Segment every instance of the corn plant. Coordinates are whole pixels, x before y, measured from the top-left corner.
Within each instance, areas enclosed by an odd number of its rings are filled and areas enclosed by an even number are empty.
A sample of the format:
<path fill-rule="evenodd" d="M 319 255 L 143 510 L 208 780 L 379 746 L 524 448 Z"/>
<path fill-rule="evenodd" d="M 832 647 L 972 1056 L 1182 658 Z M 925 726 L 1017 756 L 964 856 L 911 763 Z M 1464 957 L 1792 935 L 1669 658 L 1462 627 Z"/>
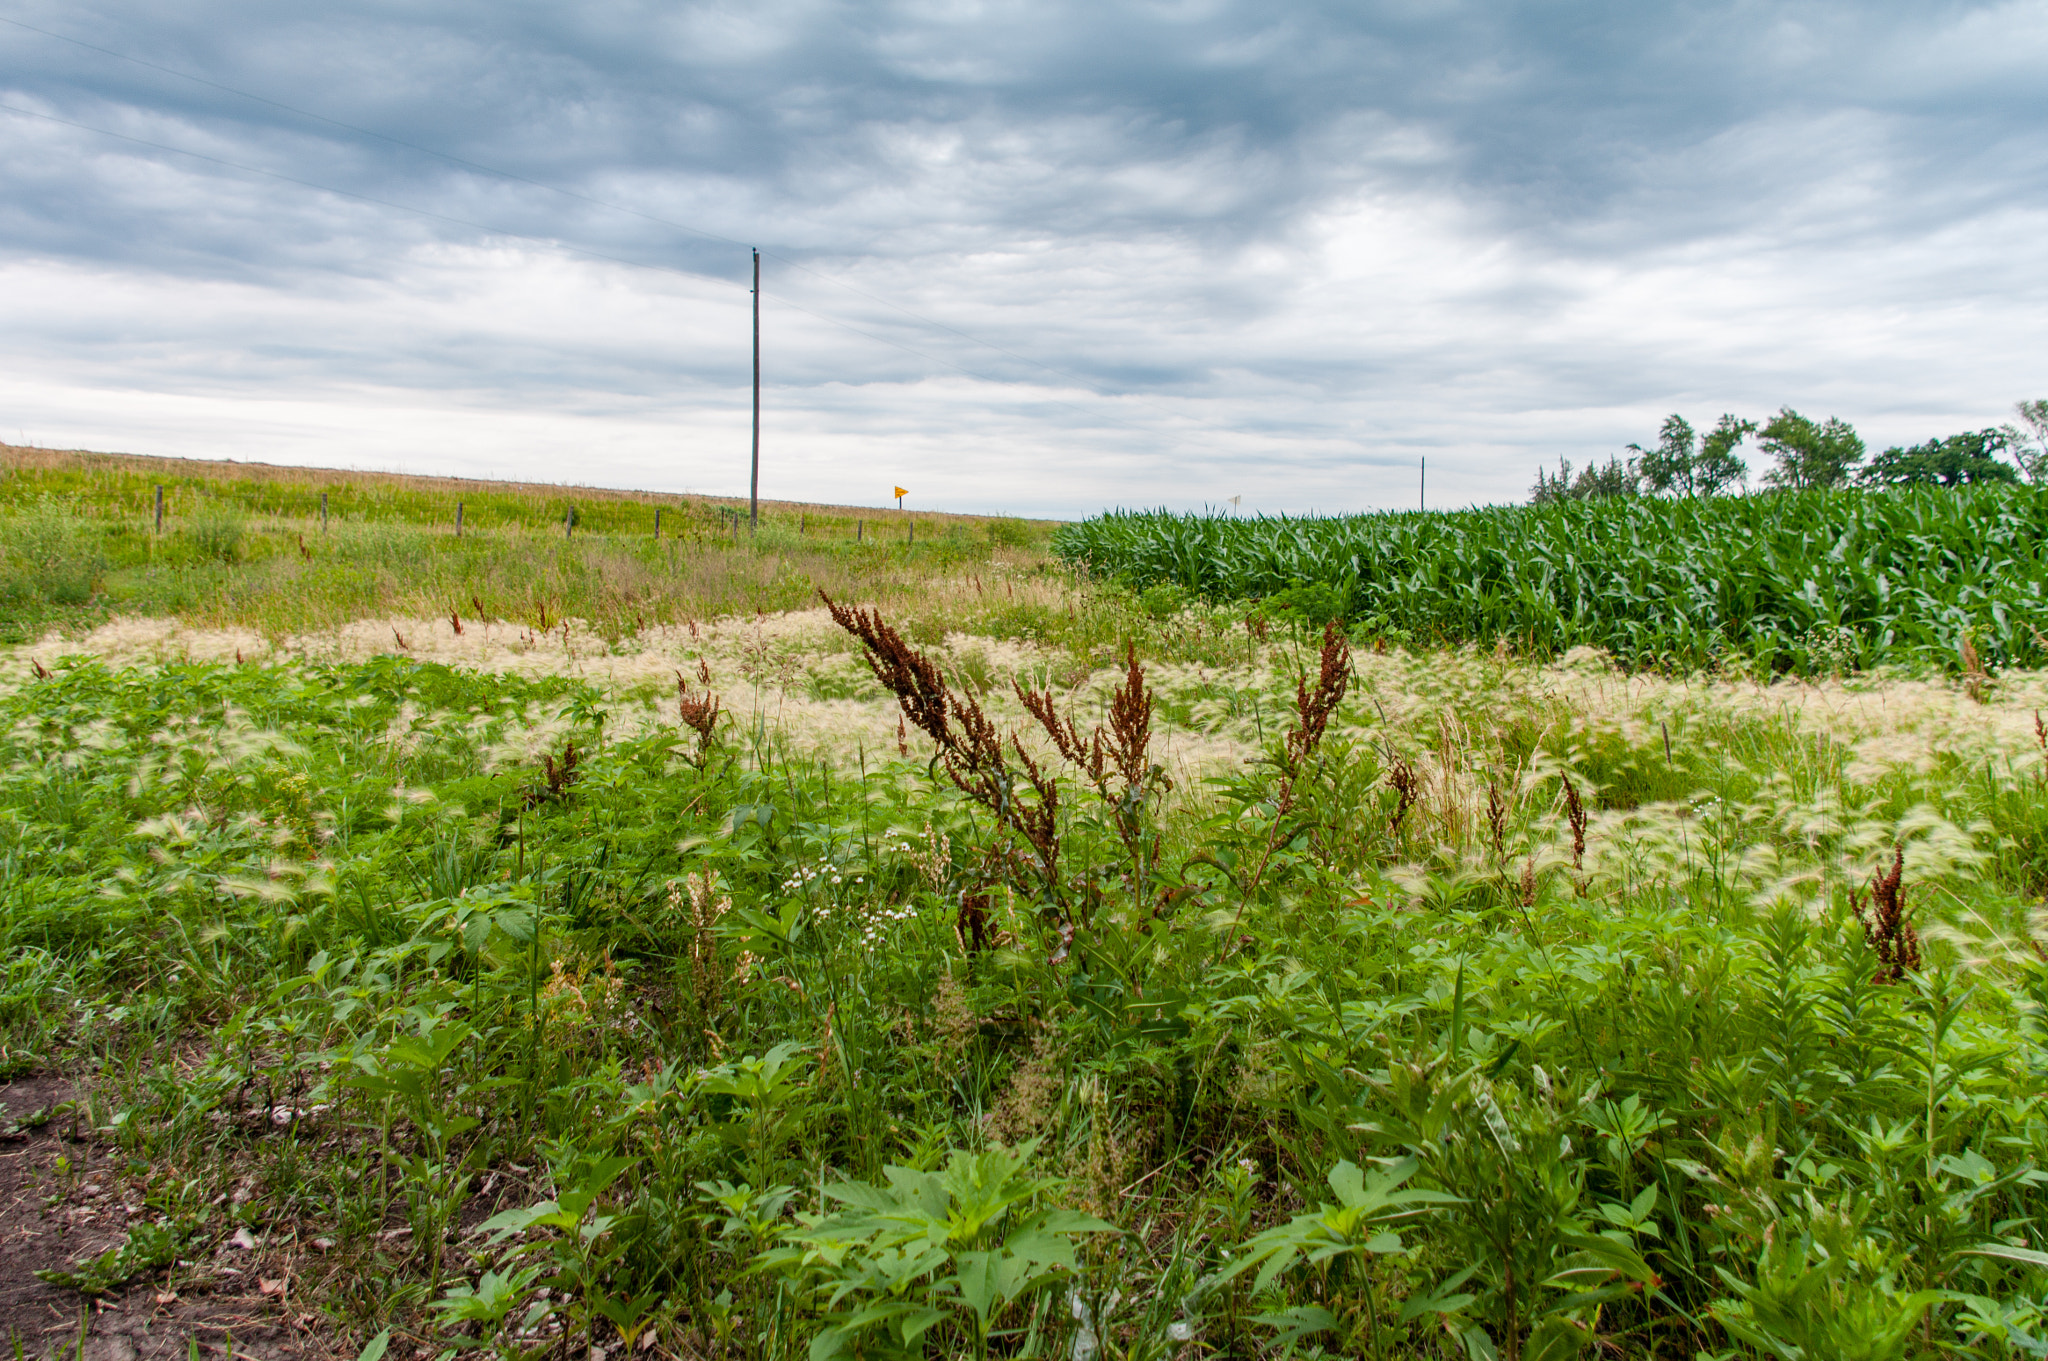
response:
<path fill-rule="evenodd" d="M 2048 488 L 1999 486 L 1956 490 L 1810 491 L 1702 498 L 1604 498 L 1454 512 L 1297 518 L 1117 511 L 1058 529 L 1052 546 L 1066 560 L 1140 591 L 1165 583 L 1211 601 L 1288 600 L 1310 586 L 1332 593 L 1334 612 L 1370 634 L 1415 643 L 1496 641 L 1549 656 L 1583 646 L 1600 647 L 1635 665 L 1698 666 L 1738 656 L 1770 668 L 1826 675 L 1847 637 L 1853 664 L 1899 662 L 1955 670 L 1967 639 L 1990 665 L 2039 664 L 2048 657 L 2048 608 L 2040 592 L 2048 573 Z"/>

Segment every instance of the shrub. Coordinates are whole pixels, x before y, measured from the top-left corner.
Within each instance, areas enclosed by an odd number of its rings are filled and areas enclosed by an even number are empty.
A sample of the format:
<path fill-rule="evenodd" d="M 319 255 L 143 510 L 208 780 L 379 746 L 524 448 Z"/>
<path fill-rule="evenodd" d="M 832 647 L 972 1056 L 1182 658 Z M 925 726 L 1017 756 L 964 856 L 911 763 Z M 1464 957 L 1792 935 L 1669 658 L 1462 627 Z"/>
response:
<path fill-rule="evenodd" d="M 193 548 L 202 559 L 232 564 L 240 560 L 246 524 L 245 516 L 238 507 L 226 503 L 208 502 L 187 522 L 186 531 Z"/>
<path fill-rule="evenodd" d="M 57 605 L 74 605 L 89 602 L 106 565 L 93 528 L 67 503 L 44 495 L 16 514 L 0 521 L 0 556 L 6 560 L 5 584 L 0 584 L 0 598 L 23 599 Z"/>

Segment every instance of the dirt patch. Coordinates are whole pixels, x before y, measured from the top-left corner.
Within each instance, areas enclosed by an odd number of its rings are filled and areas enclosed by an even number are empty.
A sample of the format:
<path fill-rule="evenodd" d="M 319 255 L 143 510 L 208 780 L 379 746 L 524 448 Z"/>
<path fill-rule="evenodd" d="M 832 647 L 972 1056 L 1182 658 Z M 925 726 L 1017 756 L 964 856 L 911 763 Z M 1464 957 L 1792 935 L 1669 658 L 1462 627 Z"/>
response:
<path fill-rule="evenodd" d="M 125 1241 L 130 1226 L 148 1217 L 139 1179 L 130 1176 L 126 1156 L 111 1144 L 94 1139 L 71 1107 L 76 1089 L 63 1078 L 39 1075 L 0 1085 L 0 1349 L 25 1357 L 75 1357 L 82 1361 L 141 1361 L 191 1357 L 321 1361 L 353 1355 L 323 1317 L 293 1304 L 289 1273 L 266 1277 L 263 1245 L 225 1242 L 212 1252 L 197 1242 L 189 1250 L 202 1256 L 138 1278 L 95 1298 L 37 1278 L 38 1270 L 70 1270 Z"/>

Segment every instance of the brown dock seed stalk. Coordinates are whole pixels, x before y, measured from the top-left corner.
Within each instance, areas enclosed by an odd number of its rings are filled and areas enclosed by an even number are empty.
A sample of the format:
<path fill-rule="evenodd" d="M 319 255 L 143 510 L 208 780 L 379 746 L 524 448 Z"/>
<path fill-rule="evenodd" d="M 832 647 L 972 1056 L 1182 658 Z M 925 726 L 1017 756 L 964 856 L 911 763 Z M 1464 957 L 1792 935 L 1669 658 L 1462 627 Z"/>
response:
<path fill-rule="evenodd" d="M 1297 724 L 1286 734 L 1278 808 L 1283 814 L 1293 806 L 1294 782 L 1304 764 L 1315 754 L 1348 687 L 1352 672 L 1350 648 L 1334 620 L 1326 624 L 1319 660 L 1319 669 L 1315 686 L 1311 691 L 1305 675 L 1297 679 Z"/>
<path fill-rule="evenodd" d="M 991 896 L 987 888 L 977 888 L 962 893 L 955 924 L 955 934 L 963 954 L 978 954 L 991 946 Z"/>
<path fill-rule="evenodd" d="M 1013 734 L 1009 740 L 1023 767 L 1023 778 L 1039 796 L 1036 805 L 1019 797 L 1018 777 L 1005 756 L 1002 735 L 971 694 L 954 694 L 936 663 L 909 646 L 876 610 L 843 605 L 819 591 L 835 622 L 862 642 L 866 660 L 877 681 L 897 697 L 902 714 L 937 744 L 936 763 L 954 786 L 991 812 L 999 823 L 1026 842 L 1037 855 L 1036 869 L 1045 897 L 1064 919 L 1065 898 L 1059 878 L 1060 839 L 1057 823 L 1058 792 L 1053 780 L 1029 757 Z"/>
<path fill-rule="evenodd" d="M 1395 791 L 1397 798 L 1395 810 L 1390 819 L 1389 836 L 1397 835 L 1407 815 L 1419 801 L 1421 796 L 1421 781 L 1419 775 L 1404 757 L 1393 755 L 1386 776 L 1387 784 Z"/>
<path fill-rule="evenodd" d="M 1297 680 L 1298 726 L 1288 732 L 1286 740 L 1290 767 L 1297 768 L 1316 752 L 1324 736 L 1328 723 L 1344 696 L 1351 676 L 1351 658 L 1348 644 L 1333 620 L 1326 627 L 1319 659 L 1319 671 L 1315 688 L 1311 692 L 1305 676 Z"/>
<path fill-rule="evenodd" d="M 1867 942 L 1878 957 L 1879 969 L 1872 981 L 1876 986 L 1897 983 L 1908 971 L 1917 971 L 1922 963 L 1919 936 L 1907 913 L 1903 878 L 1903 846 L 1895 846 L 1894 862 L 1889 872 L 1877 871 L 1870 882 L 1868 910 L 1854 889 L 1850 895 L 1850 908 L 1863 930 Z"/>
<path fill-rule="evenodd" d="M 1092 782 L 1100 786 L 1106 773 L 1106 754 L 1100 729 L 1095 729 L 1092 744 L 1080 737 L 1077 726 L 1069 719 L 1062 719 L 1058 713 L 1050 690 L 1034 691 L 1013 680 L 1013 688 L 1024 708 L 1048 734 L 1062 757 L 1080 769 Z"/>
<path fill-rule="evenodd" d="M 938 743 L 942 756 L 949 754 L 977 764 L 987 753 L 974 749 L 954 733 L 949 719 L 953 700 L 939 667 L 910 647 L 877 611 L 842 605 L 819 592 L 835 623 L 863 643 L 865 660 L 879 683 L 897 697 L 903 716 Z"/>
<path fill-rule="evenodd" d="M 540 786 L 529 789 L 526 798 L 527 807 L 532 807 L 544 802 L 560 802 L 566 799 L 573 785 L 579 777 L 578 767 L 580 754 L 571 742 L 566 742 L 560 761 L 551 754 L 543 753 L 543 781 Z"/>
<path fill-rule="evenodd" d="M 679 721 L 698 734 L 698 749 L 695 764 L 701 769 L 708 758 L 721 708 L 720 698 L 706 689 L 701 696 L 691 694 L 687 679 L 677 670 Z M 708 683 L 708 668 L 702 668 L 700 662 L 700 673 Z"/>
<path fill-rule="evenodd" d="M 464 632 L 463 625 L 457 610 L 452 609 L 449 618 L 453 632 L 457 636 L 462 636 Z"/>
<path fill-rule="evenodd" d="M 907 740 L 907 731 L 904 719 L 900 713 L 897 734 L 897 744 L 899 752 L 899 757 L 907 759 L 909 755 L 909 748 Z"/>
<path fill-rule="evenodd" d="M 1497 859 L 1505 861 L 1504 836 L 1508 809 L 1495 780 L 1489 779 L 1487 816 L 1491 842 Z"/>
<path fill-rule="evenodd" d="M 1133 646 L 1127 650 L 1127 669 L 1124 683 L 1111 696 L 1109 754 L 1124 782 L 1127 793 L 1144 788 L 1150 774 L 1149 749 L 1150 724 L 1154 708 L 1153 696 L 1147 688 L 1144 675 Z M 1341 698 L 1341 681 L 1337 695 Z"/>
<path fill-rule="evenodd" d="M 1566 811 L 1573 838 L 1573 862 L 1575 870 L 1582 870 L 1586 844 L 1587 814 L 1579 792 L 1569 776 L 1561 775 L 1566 801 Z"/>
<path fill-rule="evenodd" d="M 1056 884 L 1057 864 L 1060 852 L 1060 841 L 1057 827 L 1058 787 L 1055 779 L 1042 770 L 1013 733 L 1011 737 L 1012 747 L 1024 770 L 1025 777 L 1038 796 L 1036 805 L 1013 799 L 1010 804 L 1010 819 L 1013 825 L 1038 852 L 1048 884 Z"/>

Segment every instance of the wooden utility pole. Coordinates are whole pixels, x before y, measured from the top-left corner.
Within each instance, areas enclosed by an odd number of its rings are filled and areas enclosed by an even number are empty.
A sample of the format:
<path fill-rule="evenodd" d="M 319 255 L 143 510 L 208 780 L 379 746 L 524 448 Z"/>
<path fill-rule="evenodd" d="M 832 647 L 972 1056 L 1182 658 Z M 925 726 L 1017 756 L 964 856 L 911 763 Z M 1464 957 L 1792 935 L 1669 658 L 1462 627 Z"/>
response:
<path fill-rule="evenodd" d="M 1426 456 L 1420 459 L 1419 470 L 1419 510 L 1426 510 Z"/>
<path fill-rule="evenodd" d="M 756 248 L 753 252 L 753 389 L 752 456 L 750 490 L 750 532 L 758 527 L 758 494 L 760 451 L 761 373 L 760 326 L 760 253 Z"/>

